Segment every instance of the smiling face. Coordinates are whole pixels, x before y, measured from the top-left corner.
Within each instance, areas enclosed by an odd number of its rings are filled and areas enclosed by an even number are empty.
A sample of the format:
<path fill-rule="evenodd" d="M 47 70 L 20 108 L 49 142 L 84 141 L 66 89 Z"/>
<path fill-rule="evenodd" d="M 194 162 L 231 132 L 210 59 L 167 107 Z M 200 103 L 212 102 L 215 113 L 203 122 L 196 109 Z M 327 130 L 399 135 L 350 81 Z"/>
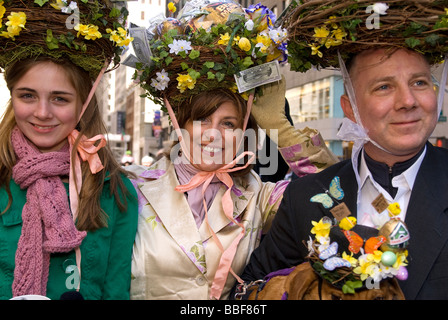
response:
<path fill-rule="evenodd" d="M 390 152 L 381 151 L 370 142 L 365 145 L 365 150 L 373 159 L 384 162 L 390 165 L 410 158 L 416 154 L 424 145 L 434 129 L 437 122 L 437 106 L 436 95 L 431 78 L 430 67 L 421 55 L 401 48 L 385 59 L 386 53 L 384 48 L 363 53 L 356 58 L 350 73 L 356 96 L 357 104 L 362 123 L 367 130 L 369 137 Z M 344 112 L 348 118 L 355 122 L 354 114 L 347 97 L 343 95 L 341 102 Z"/>
<path fill-rule="evenodd" d="M 48 152 L 58 150 L 67 142 L 67 137 L 72 130 L 76 127 L 78 120 L 79 110 L 81 110 L 81 100 L 63 68 L 51 62 L 42 62 L 30 68 L 17 82 L 11 90 L 11 99 L 17 125 L 24 135 L 42 152 Z"/>
<path fill-rule="evenodd" d="M 242 128 L 241 117 L 235 105 L 230 102 L 223 102 L 211 115 L 201 118 L 187 121 L 184 127 L 187 130 L 189 138 L 189 150 L 190 160 L 196 168 L 205 171 L 213 171 L 232 161 L 236 153 L 237 144 L 242 135 L 242 130 L 237 130 Z"/>

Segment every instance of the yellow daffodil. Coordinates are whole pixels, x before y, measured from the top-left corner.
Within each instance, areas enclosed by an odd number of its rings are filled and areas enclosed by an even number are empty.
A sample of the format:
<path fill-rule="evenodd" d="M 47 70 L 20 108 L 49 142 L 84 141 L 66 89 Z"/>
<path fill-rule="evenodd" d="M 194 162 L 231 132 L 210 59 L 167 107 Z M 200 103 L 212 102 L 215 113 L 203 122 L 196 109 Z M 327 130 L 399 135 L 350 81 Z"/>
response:
<path fill-rule="evenodd" d="M 377 264 L 381 262 L 381 257 L 383 253 L 382 251 L 376 250 L 372 253 L 374 254 L 367 254 L 367 260 L 371 261 L 372 262 L 377 263 Z"/>
<path fill-rule="evenodd" d="M 407 260 L 408 251 L 406 250 L 403 252 L 397 253 L 397 259 L 394 265 L 393 264 L 393 268 L 397 269 L 402 266 L 406 266 L 408 265 Z"/>
<path fill-rule="evenodd" d="M 225 45 L 227 45 L 230 39 L 230 37 L 229 33 L 225 33 L 225 34 L 220 36 L 220 40 L 218 40 L 218 44 Z"/>
<path fill-rule="evenodd" d="M 347 36 L 347 34 L 343 29 L 339 28 L 336 28 L 338 29 L 332 31 L 331 33 L 333 37 L 334 37 L 338 40 L 341 40 Z"/>
<path fill-rule="evenodd" d="M 239 40 L 238 45 L 238 46 L 241 50 L 245 51 L 249 51 L 251 48 L 251 44 L 249 40 L 245 37 L 243 37 Z"/>
<path fill-rule="evenodd" d="M 322 58 L 323 56 L 323 54 L 320 50 L 319 52 L 320 47 L 321 46 L 317 47 L 316 48 L 316 44 L 309 44 L 310 47 L 312 51 L 312 55 L 316 55 L 317 53 L 318 57 Z"/>
<path fill-rule="evenodd" d="M 4 15 L 5 11 L 6 13 L 6 8 L 3 6 L 4 2 L 4 1 L 0 1 L 0 29 L 2 26 L 2 19 Z"/>
<path fill-rule="evenodd" d="M 77 37 L 82 36 L 84 36 L 85 39 L 90 40 L 95 40 L 102 37 L 102 35 L 98 30 L 98 26 L 91 24 L 87 25 L 79 24 L 74 27 L 74 29 L 79 32 L 77 33 Z"/>
<path fill-rule="evenodd" d="M 339 227 L 344 230 L 349 230 L 355 226 L 357 221 L 355 217 L 351 216 L 350 217 L 346 217 L 342 219 L 339 223 Z"/>
<path fill-rule="evenodd" d="M 196 81 L 196 80 L 192 78 L 189 74 L 184 75 L 180 74 L 179 73 L 177 79 L 178 83 L 177 88 L 179 89 L 182 94 L 187 88 L 191 90 L 192 89 L 195 87 Z"/>
<path fill-rule="evenodd" d="M 169 2 L 168 5 L 168 10 L 173 13 L 176 12 L 177 9 L 174 3 L 173 2 Z"/>
<path fill-rule="evenodd" d="M 51 6 L 57 10 L 61 10 L 62 8 L 66 7 L 66 3 L 61 0 L 56 0 L 54 1 L 52 2 L 54 3 L 50 3 Z"/>
<path fill-rule="evenodd" d="M 126 37 L 126 30 L 120 27 L 116 30 L 113 30 L 109 28 L 105 30 L 107 31 L 106 32 L 110 34 L 110 41 L 112 41 L 118 46 L 127 46 L 132 42 L 134 38 L 133 37 L 127 38 Z"/>
<path fill-rule="evenodd" d="M 88 31 L 88 27 L 87 25 L 79 24 L 74 27 L 74 28 L 77 32 L 78 30 L 77 37 L 79 37 L 81 35 L 85 35 Z"/>
<path fill-rule="evenodd" d="M 8 16 L 8 20 L 10 21 L 6 22 L 7 27 L 8 26 L 15 27 L 25 28 L 26 20 L 26 14 L 23 12 L 10 12 L 12 13 Z"/>
<path fill-rule="evenodd" d="M 322 44 L 323 44 L 326 42 L 328 35 L 329 37 L 330 32 L 326 27 L 322 27 L 322 28 L 315 27 L 314 30 L 315 32 L 313 36 Z"/>
<path fill-rule="evenodd" d="M 324 221 L 322 218 L 319 222 L 312 221 L 312 225 L 314 226 L 311 230 L 311 232 L 313 235 L 314 233 L 317 240 L 320 241 L 320 238 L 323 237 L 325 238 L 329 236 L 330 231 L 331 227 L 331 222 Z"/>
<path fill-rule="evenodd" d="M 353 273 L 359 274 L 362 281 L 366 280 L 370 275 L 372 273 L 373 269 L 376 265 L 371 261 L 362 256 L 358 259 L 359 266 L 353 269 Z"/>
<path fill-rule="evenodd" d="M 345 251 L 342 254 L 342 258 L 350 262 L 350 263 L 352 267 L 356 267 L 358 263 L 358 261 L 354 256 L 353 258 L 353 254 L 352 252 L 349 256 Z"/>

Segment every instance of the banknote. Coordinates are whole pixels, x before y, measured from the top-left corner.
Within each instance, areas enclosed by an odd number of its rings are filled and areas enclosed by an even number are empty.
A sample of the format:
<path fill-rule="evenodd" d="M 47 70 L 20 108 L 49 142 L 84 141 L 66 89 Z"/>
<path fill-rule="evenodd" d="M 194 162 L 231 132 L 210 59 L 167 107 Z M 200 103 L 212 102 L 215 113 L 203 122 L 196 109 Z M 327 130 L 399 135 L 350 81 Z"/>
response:
<path fill-rule="evenodd" d="M 136 64 L 141 62 L 135 55 L 131 54 L 129 54 L 120 64 L 136 69 Z"/>
<path fill-rule="evenodd" d="M 239 93 L 245 92 L 256 87 L 273 82 L 281 80 L 281 75 L 278 61 L 276 60 L 241 71 L 234 75 L 238 87 Z"/>
<path fill-rule="evenodd" d="M 140 62 L 147 65 L 151 65 L 152 63 L 151 56 L 152 58 L 152 53 L 149 44 L 147 36 L 146 28 L 137 26 L 132 23 L 129 30 L 130 36 L 134 38 L 132 42 L 131 41 L 134 51 L 134 52 Z"/>

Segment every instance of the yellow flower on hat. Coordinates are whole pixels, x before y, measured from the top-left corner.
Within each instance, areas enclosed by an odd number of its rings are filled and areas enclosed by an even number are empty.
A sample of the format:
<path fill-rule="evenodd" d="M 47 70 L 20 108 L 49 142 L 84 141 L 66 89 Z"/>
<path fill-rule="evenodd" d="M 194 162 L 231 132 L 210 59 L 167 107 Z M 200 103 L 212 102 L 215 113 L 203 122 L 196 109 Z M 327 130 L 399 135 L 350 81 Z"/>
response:
<path fill-rule="evenodd" d="M 328 35 L 329 37 L 330 32 L 326 27 L 322 27 L 322 28 L 315 27 L 314 30 L 315 32 L 313 36 L 315 38 L 322 44 L 324 44 L 327 39 Z"/>
<path fill-rule="evenodd" d="M 245 51 L 249 51 L 251 48 L 251 44 L 249 40 L 245 37 L 243 37 L 239 39 L 238 46 L 241 50 Z"/>
<path fill-rule="evenodd" d="M 3 18 L 5 11 L 6 13 L 6 8 L 3 6 L 4 2 L 5 1 L 0 1 L 0 29 L 2 26 L 2 21 L 1 19 Z"/>
<path fill-rule="evenodd" d="M 23 12 L 11 12 L 11 13 L 8 17 L 9 22 L 6 22 L 6 25 L 12 27 L 16 27 L 25 28 L 26 18 L 26 14 Z"/>
<path fill-rule="evenodd" d="M 168 3 L 168 10 L 173 13 L 177 11 L 175 10 L 177 10 L 175 4 L 173 2 L 169 2 L 171 3 Z"/>
<path fill-rule="evenodd" d="M 180 74 L 177 75 L 179 76 L 175 79 L 178 81 L 177 89 L 178 88 L 182 94 L 187 88 L 191 90 L 192 89 L 195 87 L 196 81 L 196 80 L 192 78 L 189 74 L 184 75 Z"/>
<path fill-rule="evenodd" d="M 220 40 L 218 40 L 218 44 L 225 45 L 227 45 L 230 39 L 230 37 L 229 33 L 226 32 L 225 34 L 220 36 Z"/>
<path fill-rule="evenodd" d="M 60 10 L 65 7 L 66 7 L 66 3 L 64 1 L 60 0 L 54 0 L 56 1 L 52 1 L 54 2 L 49 4 L 54 8 L 58 10 Z"/>
<path fill-rule="evenodd" d="M 84 36 L 85 39 L 90 40 L 95 40 L 102 37 L 101 33 L 98 30 L 98 26 L 91 24 L 87 25 L 79 24 L 74 27 L 74 29 L 78 32 L 77 37 L 81 36 L 80 35 Z"/>

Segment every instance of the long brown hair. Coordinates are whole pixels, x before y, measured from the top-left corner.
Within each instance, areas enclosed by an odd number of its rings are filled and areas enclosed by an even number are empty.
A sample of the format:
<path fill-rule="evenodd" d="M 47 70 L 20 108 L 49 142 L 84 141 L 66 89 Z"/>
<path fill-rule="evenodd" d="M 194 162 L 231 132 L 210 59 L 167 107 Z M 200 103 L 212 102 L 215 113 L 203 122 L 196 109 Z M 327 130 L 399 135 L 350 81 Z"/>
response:
<path fill-rule="evenodd" d="M 107 215 L 100 206 L 100 200 L 106 176 L 110 178 L 110 195 L 114 197 L 120 210 L 125 211 L 127 207 L 127 200 L 128 192 L 122 180 L 121 175 L 129 175 L 114 158 L 110 149 L 107 145 L 98 152 L 98 154 L 105 168 L 96 174 L 91 174 L 88 163 L 82 163 L 82 186 L 79 197 L 79 209 L 77 225 L 78 230 L 95 230 L 107 225 Z M 5 78 L 8 88 L 11 92 L 15 84 L 36 64 L 50 62 L 59 66 L 64 70 L 82 101 L 86 101 L 88 95 L 92 87 L 92 82 L 88 73 L 68 61 L 54 59 L 46 57 L 35 58 L 17 62 L 6 69 Z M 12 103 L 10 100 L 0 125 L 0 186 L 5 188 L 9 198 L 7 207 L 2 213 L 7 211 L 13 200 L 9 186 L 12 175 L 12 169 L 16 162 L 16 158 L 11 143 L 11 133 L 16 124 Z M 76 153 L 76 148 L 82 135 L 89 137 L 107 132 L 94 97 L 84 113 L 76 128 L 81 133 L 74 145 L 73 152 Z"/>
<path fill-rule="evenodd" d="M 245 115 L 247 111 L 247 102 L 242 97 L 242 96 L 227 89 L 223 88 L 220 88 L 202 92 L 193 97 L 186 103 L 177 109 L 176 117 L 179 124 L 180 128 L 184 128 L 188 121 L 193 121 L 210 116 L 224 103 L 229 102 L 236 106 L 241 120 L 239 124 L 240 128 L 242 128 Z M 258 128 L 254 118 L 250 114 L 246 130 L 253 130 L 256 135 Z M 247 174 L 253 168 L 253 163 L 244 169 L 238 170 L 231 174 L 235 176 L 242 176 Z M 248 151 L 249 147 L 246 139 L 245 141 L 244 146 L 244 151 Z M 247 162 L 249 157 L 245 157 L 243 164 L 239 164 L 236 166 L 242 166 Z M 173 146 L 177 144 L 177 141 Z"/>

